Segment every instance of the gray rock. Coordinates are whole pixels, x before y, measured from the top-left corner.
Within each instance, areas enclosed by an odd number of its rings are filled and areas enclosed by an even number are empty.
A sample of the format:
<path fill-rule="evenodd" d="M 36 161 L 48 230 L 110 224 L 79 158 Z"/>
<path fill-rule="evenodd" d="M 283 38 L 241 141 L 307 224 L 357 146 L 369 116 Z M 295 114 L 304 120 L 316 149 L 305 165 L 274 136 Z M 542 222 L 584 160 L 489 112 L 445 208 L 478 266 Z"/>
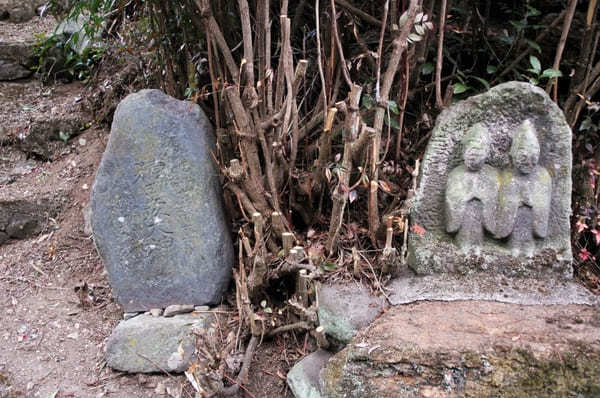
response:
<path fill-rule="evenodd" d="M 385 299 L 374 297 L 370 293 L 364 286 L 353 283 L 345 284 L 323 285 L 318 292 L 318 298 L 319 306 L 318 311 L 319 325 L 324 327 L 324 332 L 342 343 L 348 343 L 355 334 L 361 329 L 367 326 L 377 318 L 382 311 L 385 304 Z"/>
<path fill-rule="evenodd" d="M 9 236 L 4 232 L 0 231 L 0 245 L 1 245 L 9 239 Z"/>
<path fill-rule="evenodd" d="M 9 81 L 16 80 L 28 77 L 34 72 L 30 69 L 33 65 L 35 60 L 33 53 L 33 48 L 35 43 L 33 39 L 21 41 L 4 41 L 0 36 L 0 81 Z"/>
<path fill-rule="evenodd" d="M 188 313 L 194 311 L 194 305 L 182 305 L 174 304 L 176 305 L 171 305 L 165 308 L 163 315 L 165 317 L 171 317 L 175 315 L 180 314 Z"/>
<path fill-rule="evenodd" d="M 48 218 L 55 216 L 62 205 L 57 198 L 47 196 L 42 194 L 24 199 L 23 198 L 15 199 L 20 193 L 5 186 L 1 189 L 5 192 L 0 193 L 0 232 L 14 239 L 25 239 L 39 234 L 47 224 Z M 0 237 L 0 244 L 2 240 Z"/>
<path fill-rule="evenodd" d="M 543 90 L 527 83 L 511 82 L 496 86 L 485 93 L 460 102 L 442 112 L 438 119 L 423 159 L 419 183 L 411 211 L 412 228 L 409 237 L 408 264 L 418 274 L 450 273 L 467 274 L 483 272 L 514 277 L 539 277 L 551 274 L 558 278 L 570 278 L 572 274 L 569 218 L 571 213 L 571 131 L 561 111 Z"/>
<path fill-rule="evenodd" d="M 114 294 L 126 311 L 142 311 L 182 303 L 198 305 L 217 303 L 228 286 L 234 256 L 229 227 L 223 208 L 221 189 L 216 166 L 209 152 L 214 150 L 214 139 L 209 122 L 200 107 L 190 102 L 176 100 L 157 90 L 143 90 L 125 98 L 119 105 L 116 111 L 107 148 L 96 176 L 91 195 L 92 223 L 94 241 L 106 267 Z"/>
<path fill-rule="evenodd" d="M 8 81 L 21 79 L 26 78 L 32 75 L 33 71 L 22 65 L 18 63 L 0 59 L 0 81 Z"/>
<path fill-rule="evenodd" d="M 290 389 L 296 398 L 322 398 L 320 375 L 321 370 L 325 368 L 329 359 L 334 355 L 324 350 L 318 350 L 305 357 L 291 368 L 286 379 Z"/>
<path fill-rule="evenodd" d="M 195 348 L 195 338 L 191 330 L 196 327 L 202 328 L 207 320 L 204 316 L 192 314 L 180 315 L 171 318 L 155 317 L 143 314 L 126 321 L 121 321 L 113 331 L 107 342 L 105 358 L 109 367 L 117 370 L 134 373 L 142 373 L 161 372 L 165 370 L 169 372 L 184 372 L 191 362 Z M 183 351 L 183 355 L 180 354 L 180 346 Z"/>
<path fill-rule="evenodd" d="M 12 238 L 19 239 L 23 239 L 36 234 L 41 230 L 41 226 L 39 220 L 34 216 L 22 214 L 14 214 L 6 229 L 6 233 Z"/>
<path fill-rule="evenodd" d="M 36 14 L 36 9 L 45 2 L 41 0 L 0 0 L 0 19 L 15 23 L 20 23 L 25 22 L 33 18 Z"/>

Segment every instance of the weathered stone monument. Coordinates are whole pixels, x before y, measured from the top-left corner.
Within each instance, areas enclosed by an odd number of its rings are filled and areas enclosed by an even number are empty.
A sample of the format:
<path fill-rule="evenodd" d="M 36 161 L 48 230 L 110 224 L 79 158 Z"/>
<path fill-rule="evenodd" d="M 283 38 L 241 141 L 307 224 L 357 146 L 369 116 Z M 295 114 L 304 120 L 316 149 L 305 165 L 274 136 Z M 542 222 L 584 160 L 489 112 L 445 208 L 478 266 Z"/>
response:
<path fill-rule="evenodd" d="M 553 274 L 558 277 L 570 277 L 572 256 L 570 246 L 571 132 L 561 111 L 543 90 L 527 83 L 511 82 L 496 87 L 483 94 L 472 97 L 449 108 L 441 114 L 434 129 L 423 160 L 420 180 L 411 214 L 412 230 L 409 240 L 409 266 L 418 274 L 489 272 L 509 276 L 534 276 Z"/>
<path fill-rule="evenodd" d="M 423 159 L 419 183 L 411 210 L 408 268 L 387 286 L 391 308 L 360 331 L 353 330 L 349 343 L 337 354 L 320 350 L 302 359 L 288 374 L 288 383 L 297 398 L 342 397 L 414 397 L 499 396 L 507 397 L 579 395 L 596 397 L 600 392 L 600 350 L 595 343 L 598 339 L 599 299 L 572 279 L 570 238 L 571 152 L 571 132 L 560 110 L 542 89 L 526 83 L 513 82 L 500 85 L 448 108 L 439 116 Z"/>
<path fill-rule="evenodd" d="M 198 305 L 218 303 L 229 282 L 233 260 L 233 248 L 228 224 L 223 210 L 221 190 L 216 165 L 211 155 L 214 150 L 214 140 L 209 122 L 204 114 L 196 104 L 171 98 L 157 90 L 143 90 L 125 98 L 119 105 L 115 114 L 108 144 L 95 180 L 91 196 L 92 226 L 95 243 L 107 269 L 114 295 L 127 312 L 143 311 L 155 308 L 164 308 L 172 304 L 191 304 Z"/>

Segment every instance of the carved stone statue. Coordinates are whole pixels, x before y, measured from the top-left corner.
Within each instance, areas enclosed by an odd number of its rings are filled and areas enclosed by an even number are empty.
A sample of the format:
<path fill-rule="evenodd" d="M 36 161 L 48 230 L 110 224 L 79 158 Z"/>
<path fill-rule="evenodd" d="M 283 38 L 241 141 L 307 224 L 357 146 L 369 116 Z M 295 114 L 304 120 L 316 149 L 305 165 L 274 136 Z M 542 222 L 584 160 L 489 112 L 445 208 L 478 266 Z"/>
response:
<path fill-rule="evenodd" d="M 483 242 L 484 228 L 491 232 L 495 232 L 495 211 L 499 189 L 498 171 L 485 163 L 489 153 L 490 142 L 488 130 L 484 125 L 478 123 L 471 128 L 463 140 L 464 152 L 464 164 L 459 165 L 449 173 L 445 199 L 446 227 L 447 232 L 452 233 L 457 232 L 456 243 L 464 253 L 472 252 L 478 255 Z"/>
<path fill-rule="evenodd" d="M 548 222 L 550 211 L 552 188 L 552 179 L 547 170 L 539 165 L 540 147 L 533 125 L 529 120 L 525 120 L 515 134 L 510 152 L 513 168 L 503 171 L 502 185 L 500 189 L 498 212 L 498 220 L 495 238 L 502 238 L 509 237 L 508 245 L 514 258 L 520 255 L 527 257 L 533 257 L 535 250 L 535 240 L 546 238 L 548 233 Z"/>
<path fill-rule="evenodd" d="M 418 274 L 486 272 L 508 276 L 545 276 L 552 274 L 568 277 L 572 275 L 572 256 L 570 238 L 571 192 L 571 131 L 561 110 L 541 88 L 522 82 L 509 82 L 497 86 L 484 93 L 456 103 L 441 113 L 437 120 L 422 161 L 418 184 L 411 207 L 407 263 Z"/>

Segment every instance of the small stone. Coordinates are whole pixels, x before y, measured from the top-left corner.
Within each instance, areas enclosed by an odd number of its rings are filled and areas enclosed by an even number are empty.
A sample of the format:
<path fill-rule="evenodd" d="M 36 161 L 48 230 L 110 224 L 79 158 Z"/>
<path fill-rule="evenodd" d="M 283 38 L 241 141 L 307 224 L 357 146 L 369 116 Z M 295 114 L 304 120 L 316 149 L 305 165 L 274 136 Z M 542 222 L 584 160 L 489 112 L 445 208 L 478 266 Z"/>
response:
<path fill-rule="evenodd" d="M 107 342 L 105 356 L 108 367 L 118 370 L 133 373 L 150 373 L 167 371 L 177 373 L 185 371 L 192 362 L 195 349 L 195 337 L 193 332 L 194 328 L 203 328 L 208 323 L 205 316 L 198 314 L 189 314 L 179 315 L 170 318 L 158 317 L 143 314 L 126 321 L 121 321 L 113 331 Z M 173 353 L 177 353 L 180 357 L 175 357 Z M 181 349 L 184 355 L 179 354 Z"/>
<path fill-rule="evenodd" d="M 88 184 L 83 184 L 82 189 L 84 190 L 88 190 L 89 188 Z"/>
<path fill-rule="evenodd" d="M 319 306 L 318 310 L 319 324 L 323 327 L 326 334 L 331 336 L 342 343 L 347 343 L 361 329 L 367 326 L 377 318 L 382 311 L 385 304 L 385 300 L 371 295 L 368 290 L 361 285 L 351 284 L 333 284 L 331 285 L 324 285 L 319 291 Z"/>
<path fill-rule="evenodd" d="M 80 146 L 85 146 L 87 144 L 87 140 L 84 138 L 79 138 L 78 142 Z"/>
<path fill-rule="evenodd" d="M 194 309 L 194 311 L 202 312 L 205 311 L 209 311 L 210 309 L 210 307 L 208 306 L 195 306 Z"/>
<path fill-rule="evenodd" d="M 77 340 L 79 337 L 79 333 L 77 332 L 73 332 L 75 333 L 68 334 L 67 337 L 68 338 L 75 340 Z"/>
<path fill-rule="evenodd" d="M 321 370 L 326 366 L 328 361 L 333 354 L 323 350 L 319 350 L 303 358 L 303 359 L 293 366 L 289 372 L 286 379 L 289 386 L 295 397 L 302 398 L 318 398 L 322 397 L 320 375 Z"/>
<path fill-rule="evenodd" d="M 152 316 L 154 317 L 158 317 L 162 315 L 163 311 L 162 309 L 158 308 L 154 308 L 149 311 Z"/>
<path fill-rule="evenodd" d="M 139 312 L 125 312 L 123 315 L 123 319 L 126 320 L 132 319 L 140 314 Z"/>
<path fill-rule="evenodd" d="M 165 317 L 171 317 L 178 314 L 183 314 L 188 313 L 194 311 L 195 306 L 191 305 L 171 305 L 166 308 L 165 309 L 163 315 Z"/>

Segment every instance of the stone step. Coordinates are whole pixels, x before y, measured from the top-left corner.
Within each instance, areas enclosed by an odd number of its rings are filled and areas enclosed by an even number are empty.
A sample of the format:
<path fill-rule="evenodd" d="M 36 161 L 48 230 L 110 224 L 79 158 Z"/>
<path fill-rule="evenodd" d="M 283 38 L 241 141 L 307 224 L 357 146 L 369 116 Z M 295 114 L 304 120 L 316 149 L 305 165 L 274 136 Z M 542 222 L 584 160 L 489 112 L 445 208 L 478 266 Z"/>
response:
<path fill-rule="evenodd" d="M 600 396 L 600 311 L 599 307 L 576 305 L 522 305 L 483 301 L 458 301 L 454 302 L 424 302 L 394 307 L 353 339 L 351 343 L 325 363 L 323 369 L 310 372 L 314 380 L 304 380 L 297 385 L 317 386 L 301 389 L 313 391 L 312 397 L 467 397 Z"/>
<path fill-rule="evenodd" d="M 36 81 L 27 82 L 0 82 L 0 120 L 4 120 L 0 127 L 0 145 L 9 145 L 19 149 L 30 156 L 45 160 L 52 160 L 64 146 L 64 141 L 77 135 L 89 125 L 89 119 L 84 110 L 81 103 L 81 94 L 82 84 L 76 83 L 46 87 Z"/>
<path fill-rule="evenodd" d="M 7 243 L 12 239 L 26 239 L 36 236 L 48 228 L 50 220 L 56 217 L 65 204 L 67 195 L 66 191 L 59 189 L 55 190 L 50 187 L 40 190 L 39 186 L 34 188 L 27 184 L 20 182 L 0 185 L 0 245 Z"/>
<path fill-rule="evenodd" d="M 36 16 L 28 22 L 16 25 L 5 21 L 0 21 L 0 81 L 11 81 L 26 78 L 32 75 L 32 68 L 35 63 L 34 52 L 34 48 L 36 41 L 36 37 L 53 32 L 56 25 L 56 21 L 53 17 L 49 16 L 42 18 Z"/>
<path fill-rule="evenodd" d="M 0 0 L 0 20 L 11 23 L 20 24 L 29 21 L 39 15 L 42 9 L 47 2 L 47 0 Z"/>

